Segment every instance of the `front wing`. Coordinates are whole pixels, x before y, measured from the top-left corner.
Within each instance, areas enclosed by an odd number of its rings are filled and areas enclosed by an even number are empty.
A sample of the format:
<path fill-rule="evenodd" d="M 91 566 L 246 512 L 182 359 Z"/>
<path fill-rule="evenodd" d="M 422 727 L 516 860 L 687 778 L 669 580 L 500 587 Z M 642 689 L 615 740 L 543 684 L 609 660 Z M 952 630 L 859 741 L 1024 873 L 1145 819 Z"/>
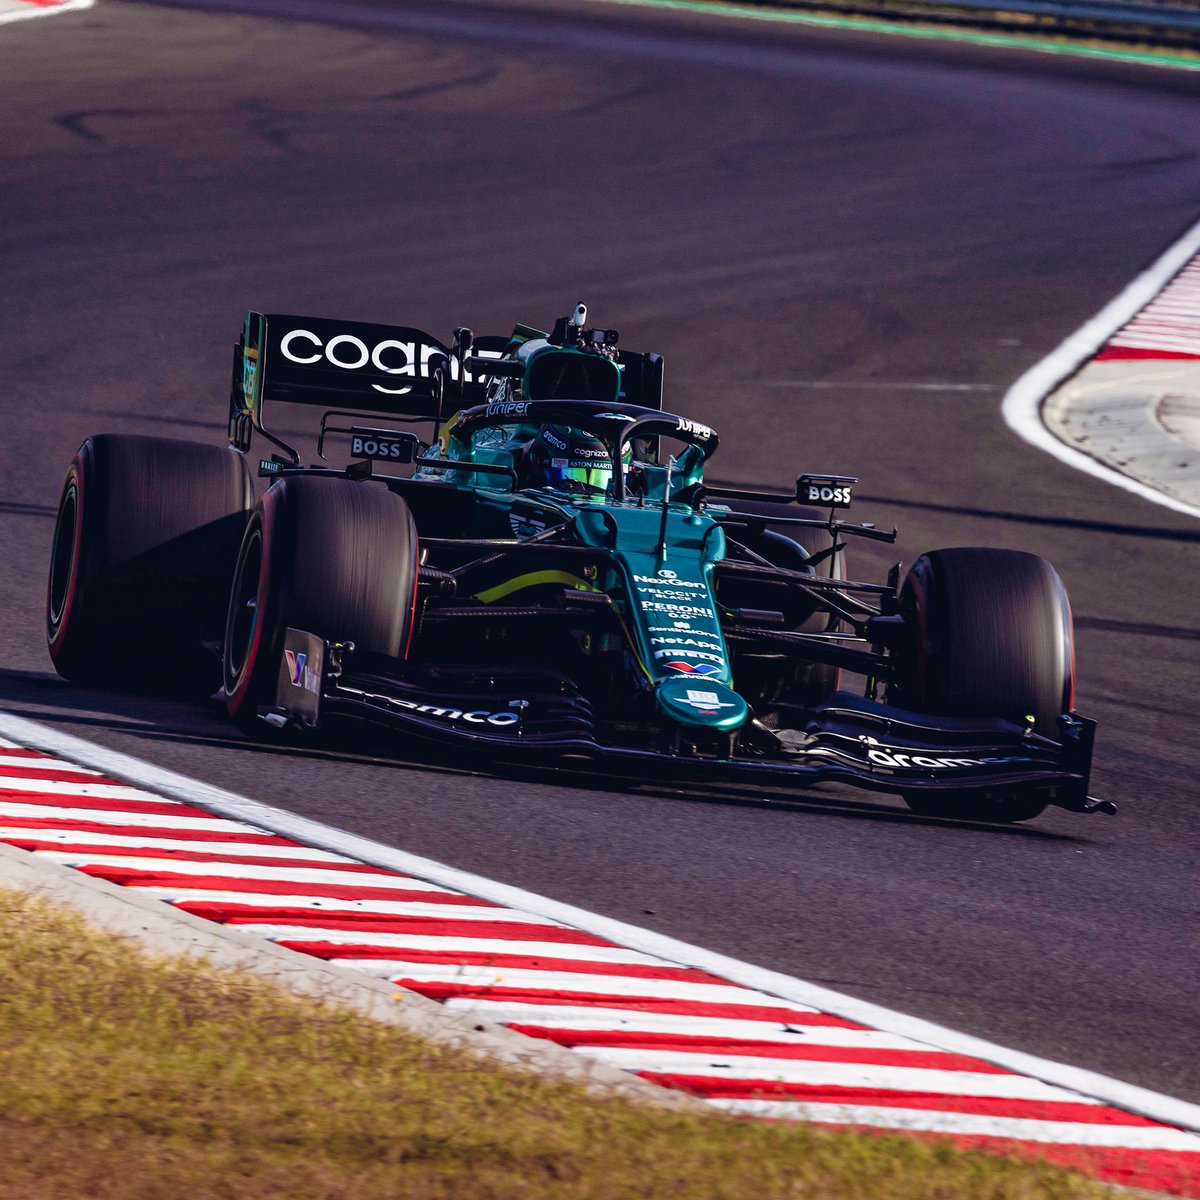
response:
<path fill-rule="evenodd" d="M 549 670 L 415 667 L 379 656 L 356 655 L 344 666 L 341 650 L 306 632 L 288 629 L 279 674 L 276 705 L 261 714 L 269 724 L 314 729 L 325 719 L 359 719 L 432 741 L 469 747 L 499 762 L 548 763 L 556 760 L 679 782 L 748 781 L 836 781 L 883 793 L 974 791 L 980 792 L 1045 791 L 1053 804 L 1075 812 L 1116 811 L 1111 802 L 1089 799 L 1088 790 L 1095 722 L 1072 713 L 1060 717 L 1059 742 L 1000 719 L 946 717 L 915 713 L 839 691 L 805 715 L 803 729 L 756 730 L 752 749 L 725 757 L 612 744 L 598 731 L 591 706 L 567 676 Z"/>

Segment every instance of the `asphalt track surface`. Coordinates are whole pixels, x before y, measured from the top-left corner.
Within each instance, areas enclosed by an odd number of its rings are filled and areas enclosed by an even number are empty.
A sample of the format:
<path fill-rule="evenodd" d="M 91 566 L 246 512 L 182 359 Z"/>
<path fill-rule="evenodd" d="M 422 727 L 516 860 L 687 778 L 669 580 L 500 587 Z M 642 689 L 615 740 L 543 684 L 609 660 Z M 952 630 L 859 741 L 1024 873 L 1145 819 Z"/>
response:
<path fill-rule="evenodd" d="M 341 2 L 338 25 L 103 0 L 91 11 L 0 30 L 0 604 L 0 705 L 151 761 L 394 845 L 1023 1049 L 1196 1101 L 1200 1099 L 1197 842 L 1199 524 L 1082 476 L 1016 440 L 998 415 L 1004 388 L 1092 314 L 1195 219 L 1200 205 L 1200 74 L 579 5 Z M 534 774 L 498 776 L 457 763 L 256 749 L 209 707 L 75 690 L 50 672 L 41 623 L 47 553 L 62 470 L 82 437 L 104 429 L 221 440 L 231 344 L 246 307 L 502 333 L 515 320 L 546 321 L 583 298 L 633 346 L 666 354 L 669 405 L 720 427 L 722 479 L 785 485 L 802 467 L 862 475 L 860 517 L 902 526 L 898 548 L 855 547 L 851 573 L 867 578 L 932 546 L 988 544 L 1035 550 L 1060 566 L 1078 618 L 1079 708 L 1101 721 L 1093 792 L 1120 802 L 1117 819 L 1049 813 L 1029 827 L 995 829 L 913 818 L 899 803 L 843 789 L 690 791 Z M 322 15 L 315 1 L 263 0 L 257 11 Z"/>

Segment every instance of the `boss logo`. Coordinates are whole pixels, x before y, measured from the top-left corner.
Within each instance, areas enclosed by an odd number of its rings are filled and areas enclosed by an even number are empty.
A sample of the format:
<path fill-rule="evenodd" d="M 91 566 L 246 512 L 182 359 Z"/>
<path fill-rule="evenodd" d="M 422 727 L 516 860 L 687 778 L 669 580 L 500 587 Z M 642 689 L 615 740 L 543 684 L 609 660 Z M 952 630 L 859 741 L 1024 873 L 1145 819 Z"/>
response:
<path fill-rule="evenodd" d="M 832 476 L 802 476 L 797 479 L 797 498 L 800 502 L 844 508 L 849 507 L 852 499 L 852 486 L 856 481 L 852 478 L 847 478 Z"/>
<path fill-rule="evenodd" d="M 351 454 L 356 457 L 396 461 L 409 461 L 411 448 L 406 442 L 392 442 L 356 436 L 351 440 Z"/>
<path fill-rule="evenodd" d="M 827 486 L 808 485 L 806 492 L 806 499 L 812 502 L 830 503 L 836 506 L 849 506 L 851 497 L 851 489 L 847 487 L 840 487 L 836 488 Z"/>

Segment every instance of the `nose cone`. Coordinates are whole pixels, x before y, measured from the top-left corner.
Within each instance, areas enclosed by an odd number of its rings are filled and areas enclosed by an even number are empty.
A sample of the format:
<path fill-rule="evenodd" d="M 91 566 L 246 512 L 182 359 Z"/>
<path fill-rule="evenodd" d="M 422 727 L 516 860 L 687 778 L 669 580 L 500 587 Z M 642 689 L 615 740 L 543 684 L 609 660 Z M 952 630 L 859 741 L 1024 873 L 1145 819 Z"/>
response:
<path fill-rule="evenodd" d="M 679 724 L 704 727 L 725 731 L 737 729 L 745 723 L 749 716 L 749 709 L 743 698 L 725 684 L 697 675 L 682 674 L 663 679 L 659 684 L 656 692 L 658 703 L 666 715 Z"/>

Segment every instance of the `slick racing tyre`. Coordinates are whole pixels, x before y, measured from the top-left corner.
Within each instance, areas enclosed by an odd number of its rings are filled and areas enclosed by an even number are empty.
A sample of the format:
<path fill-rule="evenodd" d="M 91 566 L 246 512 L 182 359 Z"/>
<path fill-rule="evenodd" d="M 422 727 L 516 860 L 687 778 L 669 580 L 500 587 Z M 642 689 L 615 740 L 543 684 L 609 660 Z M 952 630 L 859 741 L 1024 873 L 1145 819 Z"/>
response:
<path fill-rule="evenodd" d="M 233 575 L 222 655 L 223 693 L 229 715 L 246 734 L 264 738 L 271 728 L 259 718 L 259 708 L 274 702 L 284 635 L 289 626 L 331 641 L 352 641 L 359 651 L 406 657 L 414 625 L 418 553 L 416 527 L 404 500 L 378 486 L 336 478 L 297 477 L 280 480 L 265 493 L 247 525 Z"/>
<path fill-rule="evenodd" d="M 1032 554 L 1001 549 L 963 548 L 934 551 L 919 558 L 906 579 L 900 597 L 902 614 L 914 632 L 912 653 L 900 659 L 900 678 L 888 698 L 908 709 L 938 715 L 996 717 L 1024 725 L 1032 718 L 1034 731 L 1058 740 L 1057 718 L 1072 707 L 1074 698 L 1074 650 L 1071 611 L 1063 583 L 1049 562 Z M 967 792 L 905 794 L 909 807 L 919 814 L 1006 823 L 1032 819 L 1046 808 L 1044 796 L 1013 794 L 987 798 Z"/>
<path fill-rule="evenodd" d="M 48 648 L 57 673 L 73 682 L 128 690 L 203 697 L 220 686 L 219 646 L 231 572 L 253 500 L 252 482 L 242 456 L 230 450 L 183 441 L 131 435 L 98 435 L 85 440 L 69 466 L 60 501 L 51 549 L 46 618 Z"/>

